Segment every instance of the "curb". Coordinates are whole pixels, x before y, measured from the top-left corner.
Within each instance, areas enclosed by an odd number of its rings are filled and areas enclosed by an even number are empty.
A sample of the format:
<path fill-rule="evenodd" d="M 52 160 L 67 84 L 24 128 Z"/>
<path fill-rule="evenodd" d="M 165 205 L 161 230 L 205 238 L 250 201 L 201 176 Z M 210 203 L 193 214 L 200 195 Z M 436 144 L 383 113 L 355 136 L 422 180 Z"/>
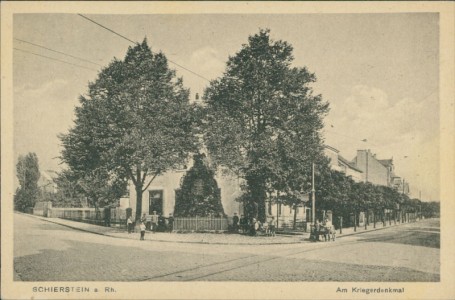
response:
<path fill-rule="evenodd" d="M 245 246 L 266 245 L 274 245 L 295 244 L 299 244 L 307 241 L 303 240 L 284 242 L 257 243 L 252 244 L 248 243 L 238 243 L 216 242 L 192 241 L 180 241 L 158 240 L 145 240 L 147 241 L 156 242 L 173 243 L 196 244 L 219 245 L 241 245 Z M 48 222 L 66 227 L 84 232 L 91 233 L 104 236 L 121 239 L 132 240 L 136 240 L 125 237 L 119 236 L 114 235 L 110 233 L 104 233 L 93 231 L 94 230 L 85 229 L 67 224 L 59 223 L 61 222 L 56 222 L 51 219 L 40 216 L 27 214 L 19 212 L 16 212 L 23 215 L 32 217 L 43 220 Z"/>

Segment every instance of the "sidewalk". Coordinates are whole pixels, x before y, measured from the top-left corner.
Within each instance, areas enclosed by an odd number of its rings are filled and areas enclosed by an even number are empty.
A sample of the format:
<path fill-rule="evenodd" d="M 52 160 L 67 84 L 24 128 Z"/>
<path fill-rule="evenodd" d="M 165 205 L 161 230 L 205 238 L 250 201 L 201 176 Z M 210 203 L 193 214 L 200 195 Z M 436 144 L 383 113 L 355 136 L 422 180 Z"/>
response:
<path fill-rule="evenodd" d="M 396 224 L 392 221 L 390 226 L 388 221 L 384 227 L 382 222 L 377 222 L 375 227 L 373 223 L 371 223 L 368 225 L 366 230 L 365 231 L 365 226 L 361 226 L 356 228 L 356 231 L 354 231 L 354 227 L 344 228 L 342 230 L 342 234 L 340 234 L 340 230 L 338 228 L 337 233 L 337 238 L 347 236 L 349 236 L 362 233 L 374 231 L 381 230 L 398 226 L 407 224 L 411 224 L 409 223 L 402 223 L 396 222 Z"/>
<path fill-rule="evenodd" d="M 253 237 L 239 234 L 217 233 L 153 233 L 146 230 L 145 240 L 160 242 L 189 243 L 208 244 L 243 245 L 260 245 L 283 244 L 293 244 L 307 242 L 312 242 L 309 240 L 310 232 L 291 235 L 282 234 L 278 234 L 274 237 L 269 237 L 263 236 Z M 24 214 L 33 217 L 38 218 L 42 220 L 74 229 L 101 235 L 117 238 L 139 240 L 140 234 L 136 228 L 136 232 L 130 234 L 123 230 L 118 228 L 106 227 L 80 222 L 57 218 L 48 218 L 39 216 Z M 395 226 L 392 221 L 392 225 L 383 227 L 382 223 L 377 223 L 375 229 L 371 223 L 366 231 L 364 227 L 358 227 L 356 233 L 353 228 L 343 228 L 341 235 L 337 229 L 337 238 L 379 230 L 410 223 L 397 223 Z"/>

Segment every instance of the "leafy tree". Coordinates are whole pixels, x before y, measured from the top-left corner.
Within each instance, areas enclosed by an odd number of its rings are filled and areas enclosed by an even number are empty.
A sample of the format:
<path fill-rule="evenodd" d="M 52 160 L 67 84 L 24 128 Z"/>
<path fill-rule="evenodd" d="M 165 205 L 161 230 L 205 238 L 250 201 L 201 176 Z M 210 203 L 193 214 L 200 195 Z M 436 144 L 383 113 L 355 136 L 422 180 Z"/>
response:
<path fill-rule="evenodd" d="M 62 158 L 72 170 L 78 173 L 85 173 L 89 176 L 115 176 L 133 181 L 136 192 L 136 218 L 139 219 L 142 211 L 142 194 L 148 187 L 155 177 L 184 163 L 189 153 L 195 149 L 196 141 L 193 130 L 194 121 L 189 103 L 189 91 L 183 87 L 182 78 L 176 78 L 175 71 L 169 69 L 166 57 L 163 53 L 153 54 L 145 39 L 142 43 L 128 49 L 125 60 L 115 59 L 100 72 L 95 82 L 89 84 L 87 96 L 80 96 L 80 107 L 76 107 L 76 116 L 75 125 L 68 134 L 61 137 L 63 147 Z"/>
<path fill-rule="evenodd" d="M 16 191 L 14 198 L 14 203 L 15 209 L 20 211 L 25 212 L 27 207 L 34 207 L 36 201 L 40 193 L 38 186 L 38 181 L 40 177 L 38 158 L 35 153 L 29 153 L 25 156 L 21 155 L 19 157 L 16 166 L 17 177 L 18 177 L 20 187 Z"/>
<path fill-rule="evenodd" d="M 347 220 L 352 210 L 352 205 L 350 196 L 352 187 L 354 181 L 349 177 L 345 176 L 345 174 L 335 170 L 331 170 L 328 166 L 323 166 L 317 174 L 315 182 L 316 190 L 316 209 L 321 210 L 332 210 L 333 213 L 334 223 L 338 223 L 338 217 L 343 216 Z"/>
<path fill-rule="evenodd" d="M 438 202 L 433 202 L 421 202 L 421 208 L 422 216 L 426 218 L 439 217 L 440 215 L 440 203 Z"/>
<path fill-rule="evenodd" d="M 351 199 L 350 208 L 353 213 L 355 217 L 355 222 L 354 227 L 357 226 L 358 220 L 358 216 L 357 214 L 364 209 L 367 203 L 368 199 L 365 199 L 365 194 L 366 186 L 365 188 L 366 183 L 362 182 L 356 182 L 352 185 L 351 190 L 351 192 L 349 198 Z"/>
<path fill-rule="evenodd" d="M 266 192 L 271 189 L 290 191 L 294 190 L 301 191 L 303 182 L 307 179 L 303 175 L 290 186 L 282 179 L 297 174 L 309 174 L 311 170 L 311 162 L 322 158 L 322 143 L 319 131 L 323 126 L 322 118 L 328 111 L 328 104 L 318 95 L 313 95 L 310 85 L 317 78 L 305 68 L 291 67 L 293 47 L 284 41 L 274 41 L 270 38 L 269 30 L 261 30 L 256 34 L 249 37 L 248 44 L 244 44 L 241 50 L 228 60 L 225 72 L 222 77 L 211 82 L 204 95 L 207 105 L 204 138 L 209 153 L 214 162 L 225 166 L 245 180 L 246 214 L 250 217 L 258 216 L 261 221 L 265 220 L 266 210 L 265 204 Z"/>
<path fill-rule="evenodd" d="M 385 186 L 379 186 L 378 188 L 381 194 L 382 199 L 375 208 L 376 213 L 381 217 L 382 222 L 385 222 L 384 215 L 384 209 L 392 210 L 396 211 L 394 213 L 394 216 L 395 220 L 397 217 L 396 212 L 397 214 L 397 208 L 398 208 L 401 201 L 401 196 L 397 190 L 393 188 Z"/>
<path fill-rule="evenodd" d="M 89 206 L 92 206 L 96 208 L 108 206 L 114 204 L 126 192 L 127 182 L 124 178 L 118 177 L 114 174 L 110 174 L 104 169 L 98 168 L 90 172 L 85 173 L 83 177 L 78 179 L 77 184 L 81 189 L 83 194 L 87 197 Z"/>
<path fill-rule="evenodd" d="M 53 200 L 53 206 L 58 207 L 82 207 L 81 199 L 85 196 L 83 196 L 83 191 L 78 182 L 78 178 L 76 174 L 70 170 L 64 170 L 56 174 L 57 176 L 54 180 L 57 186 L 57 192 Z"/>
<path fill-rule="evenodd" d="M 126 193 L 127 181 L 115 174 L 110 174 L 104 169 L 98 168 L 90 172 L 82 173 L 76 173 L 70 170 L 64 170 L 59 173 L 55 181 L 57 183 L 58 191 L 53 200 L 53 205 L 57 207 L 82 207 L 82 199 L 87 197 L 89 206 L 94 207 L 101 207 L 113 204 L 122 196 Z"/>
<path fill-rule="evenodd" d="M 186 174 L 183 178 L 181 188 L 177 194 L 174 212 L 175 216 L 189 217 L 198 216 L 202 217 L 212 215 L 217 216 L 224 215 L 224 211 L 222 206 L 221 199 L 220 190 L 216 181 L 214 178 L 215 174 L 213 170 L 210 169 L 204 160 L 205 154 L 196 154 L 194 157 L 194 165 Z"/>

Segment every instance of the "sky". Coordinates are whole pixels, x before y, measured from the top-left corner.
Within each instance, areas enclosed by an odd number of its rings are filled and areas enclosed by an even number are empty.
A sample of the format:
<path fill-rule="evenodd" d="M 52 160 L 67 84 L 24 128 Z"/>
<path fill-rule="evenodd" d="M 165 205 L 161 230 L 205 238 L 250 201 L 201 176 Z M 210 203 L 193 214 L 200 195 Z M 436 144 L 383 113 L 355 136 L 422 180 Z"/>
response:
<path fill-rule="evenodd" d="M 330 114 L 324 119 L 325 127 L 323 131 L 325 143 L 339 150 L 341 155 L 349 160 L 355 158 L 357 149 L 370 149 L 380 160 L 393 158 L 396 174 L 410 183 L 411 197 L 419 197 L 420 191 L 422 200 L 439 200 L 439 107 L 439 19 L 436 13 L 382 14 L 311 14 L 279 15 L 254 14 L 90 15 L 86 16 L 130 39 L 139 42 L 146 38 L 153 52 L 162 51 L 168 59 L 209 79 L 214 79 L 222 75 L 229 56 L 235 55 L 248 40 L 248 36 L 257 33 L 260 28 L 270 28 L 272 39 L 288 41 L 294 48 L 294 66 L 308 68 L 318 79 L 312 86 L 314 91 L 330 103 Z M 88 83 L 96 80 L 98 71 L 115 57 L 123 59 L 131 43 L 75 14 L 14 14 L 13 26 L 14 50 L 13 61 L 14 157 L 31 152 L 37 153 L 41 169 L 58 171 L 63 167 L 58 158 L 61 150 L 58 135 L 65 133 L 73 126 L 74 109 L 78 104 L 78 97 L 87 92 Z M 209 82 L 171 63 L 193 95 L 201 94 Z M 31 45 L 22 41 L 29 42 L 90 61 L 82 61 Z M 41 56 L 48 56 L 62 61 L 51 60 Z"/>

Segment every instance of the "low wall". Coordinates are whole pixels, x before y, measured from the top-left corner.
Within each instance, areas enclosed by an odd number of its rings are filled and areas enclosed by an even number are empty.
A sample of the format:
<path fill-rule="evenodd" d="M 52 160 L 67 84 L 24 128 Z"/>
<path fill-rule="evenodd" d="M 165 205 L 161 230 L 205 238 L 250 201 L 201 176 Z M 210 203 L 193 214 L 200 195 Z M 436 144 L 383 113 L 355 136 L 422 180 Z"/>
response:
<path fill-rule="evenodd" d="M 50 212 L 52 209 L 52 202 L 48 201 L 39 201 L 37 202 L 36 202 L 34 207 L 33 208 L 32 212 L 35 216 L 36 215 L 47 217 L 49 216 Z"/>

